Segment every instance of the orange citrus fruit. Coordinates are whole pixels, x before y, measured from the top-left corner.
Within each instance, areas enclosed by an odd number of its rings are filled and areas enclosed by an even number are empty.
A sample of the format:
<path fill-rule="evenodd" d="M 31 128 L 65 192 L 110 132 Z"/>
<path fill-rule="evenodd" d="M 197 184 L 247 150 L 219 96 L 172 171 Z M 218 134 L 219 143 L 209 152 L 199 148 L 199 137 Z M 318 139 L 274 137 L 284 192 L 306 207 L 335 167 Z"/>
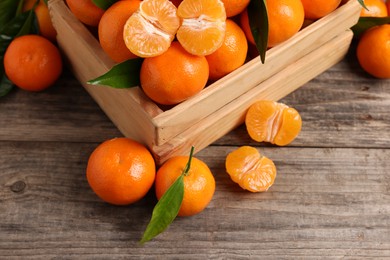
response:
<path fill-rule="evenodd" d="M 386 79 L 390 78 L 390 27 L 389 23 L 384 25 L 376 26 L 371 28 L 364 32 L 358 43 L 357 48 L 357 57 L 360 64 L 363 69 L 374 77 Z"/>
<path fill-rule="evenodd" d="M 136 202 L 145 196 L 154 183 L 156 170 L 154 160 L 151 154 L 147 148 L 141 144 L 131 139 L 122 137 L 123 138 L 114 138 L 106 141 L 97 146 L 90 156 L 88 160 L 86 171 L 87 180 L 92 190 L 105 202 L 116 205 L 127 205 Z"/>
<path fill-rule="evenodd" d="M 330 13 L 334 11 L 340 4 L 342 0 L 301 0 L 302 3 L 304 7 L 305 14 L 305 18 L 310 19 L 318 19 L 325 16 Z"/>
<path fill-rule="evenodd" d="M 166 51 L 171 44 L 180 25 L 180 20 L 176 13 L 177 9 L 171 1 L 167 0 L 143 0 L 141 3 L 137 11 L 130 16 L 125 25 L 123 35 L 126 46 L 131 52 L 140 57 L 151 57 L 159 55 Z"/>
<path fill-rule="evenodd" d="M 249 191 L 254 192 L 260 192 L 267 191 L 273 184 L 276 177 L 276 168 L 272 160 L 260 154 L 256 148 L 248 146 L 243 146 L 229 153 L 226 158 L 225 164 L 226 170 L 233 182 L 237 183 L 242 188 Z"/>
<path fill-rule="evenodd" d="M 94 4 L 92 0 L 66 0 L 66 2 L 68 6 L 71 11 L 75 16 L 78 19 L 83 23 L 87 25 L 95 27 L 96 26 L 98 26 L 100 19 L 102 16 L 104 12 L 104 10 L 98 7 Z"/>
<path fill-rule="evenodd" d="M 222 0 L 222 1 L 224 4 L 226 12 L 227 17 L 231 17 L 235 16 L 239 14 L 249 5 L 250 1 L 251 0 Z"/>
<path fill-rule="evenodd" d="M 143 90 L 148 97 L 158 103 L 164 105 L 173 105 L 179 103 L 200 92 L 206 85 L 208 79 L 209 71 L 207 60 L 204 56 L 199 56 L 193 55 L 185 51 L 183 47 L 176 41 L 174 41 L 167 51 L 160 55 L 155 57 L 145 58 L 142 64 L 140 72 L 140 84 Z"/>
<path fill-rule="evenodd" d="M 248 44 L 244 33 L 242 30 L 233 20 L 227 19 L 226 22 L 226 31 L 224 41 L 221 47 L 211 54 L 206 56 L 209 66 L 209 79 L 216 80 L 226 75 L 239 67 L 244 64 L 247 54 L 248 48 Z"/>
<path fill-rule="evenodd" d="M 123 36 L 124 26 L 129 17 L 137 10 L 142 0 L 127 0 L 125 1 L 119 1 L 114 4 L 107 9 L 101 18 L 98 27 L 98 35 L 100 44 L 103 50 L 108 54 L 110 58 L 116 62 L 121 62 L 133 58 L 138 57 L 134 54 L 126 47 Z"/>
<path fill-rule="evenodd" d="M 388 16 L 388 12 L 387 7 L 384 1 L 382 0 L 364 0 L 364 3 L 367 8 L 366 10 L 364 7 L 362 7 L 360 15 L 360 17 L 386 17 Z"/>
<path fill-rule="evenodd" d="M 184 176 L 183 180 L 184 184 L 184 197 L 179 211 L 178 216 L 191 216 L 199 213 L 207 207 L 212 199 L 215 191 L 215 180 L 208 166 L 202 161 L 194 157 L 193 156 L 188 174 Z M 157 171 L 155 183 L 155 189 L 157 198 L 160 199 L 163 195 L 182 173 L 186 166 L 189 158 L 189 156 L 176 156 L 167 160 Z"/>
<path fill-rule="evenodd" d="M 268 47 L 273 47 L 285 41 L 290 38 L 298 32 L 301 28 L 303 24 L 304 20 L 304 10 L 301 1 L 293 0 L 274 0 L 272 1 L 267 1 L 266 3 L 268 15 L 269 30 L 268 35 Z M 244 10 L 240 16 L 240 22 L 241 26 L 244 31 L 249 42 L 255 44 L 254 38 L 250 29 L 248 14 L 247 10 Z"/>
<path fill-rule="evenodd" d="M 51 42 L 42 36 L 36 35 L 26 35 L 15 38 L 10 44 L 4 55 L 4 67 L 7 77 L 16 85 L 24 90 L 33 91 L 40 91 L 45 89 L 52 85 L 59 77 L 62 71 L 62 59 L 58 48 Z"/>
<path fill-rule="evenodd" d="M 390 13 L 390 1 L 386 1 L 386 5 L 388 13 L 389 15 Z"/>
<path fill-rule="evenodd" d="M 286 104 L 266 100 L 262 100 L 256 102 L 250 106 L 246 114 L 245 123 L 248 133 L 252 139 L 258 142 L 269 142 L 281 146 L 289 144 L 297 137 L 301 130 L 302 121 L 298 111 L 285 105 Z"/>
<path fill-rule="evenodd" d="M 177 32 L 176 36 L 181 45 L 190 53 L 196 55 L 209 55 L 221 46 L 224 39 L 226 23 L 226 14 L 223 2 L 220 0 L 183 0 L 180 4 L 177 10 L 177 15 L 182 19 L 182 23 Z"/>
<path fill-rule="evenodd" d="M 41 0 L 40 0 L 39 4 L 35 7 L 35 12 L 38 22 L 39 30 L 39 34 L 48 39 L 54 42 L 56 39 L 57 32 L 53 26 L 47 5 Z M 31 9 L 36 2 L 36 0 L 28 0 L 24 3 L 23 7 L 23 11 L 27 11 Z"/>

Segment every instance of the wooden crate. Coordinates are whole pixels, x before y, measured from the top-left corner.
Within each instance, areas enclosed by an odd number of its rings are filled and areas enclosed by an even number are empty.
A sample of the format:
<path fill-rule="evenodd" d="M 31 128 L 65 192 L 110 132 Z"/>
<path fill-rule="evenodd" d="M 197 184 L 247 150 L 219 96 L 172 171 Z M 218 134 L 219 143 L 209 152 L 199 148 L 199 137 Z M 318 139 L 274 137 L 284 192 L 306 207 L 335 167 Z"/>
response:
<path fill-rule="evenodd" d="M 246 110 L 255 100 L 264 99 L 279 100 L 336 63 L 343 58 L 349 47 L 352 37 L 352 33 L 349 29 L 357 22 L 361 8 L 357 0 L 349 0 L 332 13 L 316 21 L 303 29 L 289 40 L 267 51 L 265 64 L 261 63 L 259 57 L 252 59 L 238 69 L 221 79 L 209 85 L 197 95 L 165 111 L 144 95 L 141 88 L 137 87 L 129 89 L 114 89 L 109 87 L 88 85 L 86 82 L 107 72 L 114 64 L 101 48 L 97 39 L 83 24 L 76 19 L 67 7 L 63 0 L 50 0 L 49 7 L 53 23 L 58 33 L 57 40 L 60 47 L 65 54 L 74 73 L 84 87 L 123 134 L 141 142 L 148 146 L 155 156 L 157 163 L 161 163 L 173 155 L 188 154 L 190 146 L 195 146 L 195 152 L 199 151 L 241 124 Z"/>

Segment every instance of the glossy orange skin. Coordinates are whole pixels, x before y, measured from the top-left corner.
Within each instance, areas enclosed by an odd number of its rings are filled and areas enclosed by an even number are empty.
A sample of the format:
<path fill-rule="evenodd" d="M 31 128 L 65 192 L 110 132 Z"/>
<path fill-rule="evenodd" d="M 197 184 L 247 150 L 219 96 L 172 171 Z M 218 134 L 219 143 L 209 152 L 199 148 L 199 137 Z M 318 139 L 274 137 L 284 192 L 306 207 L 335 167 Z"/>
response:
<path fill-rule="evenodd" d="M 364 3 L 367 8 L 366 10 L 363 6 L 360 14 L 360 17 L 387 17 L 388 15 L 388 10 L 385 2 L 382 1 L 384 0 L 364 0 Z"/>
<path fill-rule="evenodd" d="M 226 12 L 227 17 L 231 17 L 235 16 L 239 14 L 249 5 L 250 1 L 251 0 L 222 0 L 222 1 L 224 4 Z"/>
<path fill-rule="evenodd" d="M 57 47 L 50 41 L 42 36 L 36 35 L 24 35 L 16 38 L 11 42 L 6 51 L 4 57 L 4 67 L 7 77 L 16 85 L 20 88 L 30 91 L 41 91 L 51 86 L 58 79 L 62 72 L 63 65 L 61 55 Z"/>
<path fill-rule="evenodd" d="M 368 73 L 377 78 L 387 79 L 390 78 L 390 25 L 388 24 L 373 27 L 364 33 L 361 37 L 358 43 L 357 50 L 357 56 L 359 63 L 364 70 Z"/>
<path fill-rule="evenodd" d="M 39 34 L 48 39 L 54 42 L 56 41 L 56 37 L 57 33 L 51 21 L 51 19 L 49 11 L 47 5 L 41 0 L 37 6 L 35 8 L 35 13 L 37 17 L 39 28 Z M 28 0 L 24 3 L 23 7 L 23 11 L 27 11 L 31 9 L 37 0 Z"/>
<path fill-rule="evenodd" d="M 323 17 L 329 14 L 335 10 L 340 4 L 342 0 L 301 0 L 302 3 L 304 7 L 305 13 L 305 18 L 315 20 Z"/>
<path fill-rule="evenodd" d="M 128 138 L 113 138 L 102 143 L 92 152 L 88 160 L 86 171 L 86 177 L 89 184 L 93 191 L 105 202 L 116 205 L 126 205 L 134 203 L 138 201 L 145 196 L 152 186 L 155 179 L 156 168 L 154 159 L 148 149 L 141 144 Z"/>
<path fill-rule="evenodd" d="M 209 80 L 217 80 L 221 78 L 231 72 L 243 65 L 246 59 L 248 50 L 248 44 L 246 39 L 245 34 L 242 30 L 233 20 L 227 19 L 226 22 L 226 29 L 225 38 L 223 43 L 221 47 L 211 54 L 206 56 L 209 66 Z"/>
<path fill-rule="evenodd" d="M 116 62 L 121 62 L 130 59 L 138 57 L 131 52 L 126 46 L 123 38 L 123 34 L 124 26 L 127 20 L 138 8 L 141 2 L 140 0 L 127 0 L 125 1 L 119 1 L 117 2 L 107 9 L 101 18 L 98 27 L 98 35 L 100 44 L 104 51 L 108 54 L 110 58 Z"/>
<path fill-rule="evenodd" d="M 145 58 L 141 67 L 140 76 L 141 87 L 149 98 L 160 104 L 167 105 L 173 105 L 181 102 L 193 96 L 201 91 L 206 85 L 209 74 L 209 69 L 207 61 L 204 56 L 196 56 L 188 53 L 184 49 L 178 42 L 173 42 L 167 51 L 160 55 L 155 57 Z"/>
<path fill-rule="evenodd" d="M 69 8 L 74 15 L 83 23 L 90 26 L 94 27 L 98 26 L 99 22 L 101 18 L 104 13 L 104 10 L 96 6 L 92 1 L 93 0 L 66 0 L 66 2 Z"/>
<path fill-rule="evenodd" d="M 215 180 L 208 166 L 202 161 L 194 157 L 193 156 L 189 172 L 184 178 L 184 197 L 179 211 L 178 216 L 191 216 L 200 213 L 208 206 L 211 201 L 215 191 Z M 182 173 L 188 161 L 189 156 L 175 156 L 167 161 L 158 169 L 155 182 L 155 189 L 157 198 L 160 199 L 166 191 L 176 180 Z"/>
<path fill-rule="evenodd" d="M 269 27 L 268 38 L 268 47 L 273 47 L 285 41 L 290 38 L 298 32 L 302 27 L 304 20 L 304 10 L 301 1 L 293 0 L 274 0 L 272 1 L 267 1 L 267 7 Z M 248 14 L 247 10 L 244 10 L 240 16 L 240 23 L 241 27 L 244 31 L 247 38 L 250 43 L 255 44 L 254 38 L 250 29 Z"/>

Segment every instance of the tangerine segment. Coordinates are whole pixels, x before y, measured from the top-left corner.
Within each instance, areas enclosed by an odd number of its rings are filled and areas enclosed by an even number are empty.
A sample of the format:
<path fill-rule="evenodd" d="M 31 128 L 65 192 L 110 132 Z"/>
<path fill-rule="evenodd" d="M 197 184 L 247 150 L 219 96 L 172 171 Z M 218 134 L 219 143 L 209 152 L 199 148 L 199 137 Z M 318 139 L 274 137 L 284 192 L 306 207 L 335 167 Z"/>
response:
<path fill-rule="evenodd" d="M 294 108 L 290 108 L 284 104 L 265 100 L 263 101 L 258 101 L 252 105 L 247 112 L 245 122 L 248 133 L 252 139 L 258 142 L 268 142 L 282 146 L 286 145 L 292 142 L 300 132 L 302 123 L 300 115 Z"/>
<path fill-rule="evenodd" d="M 176 32 L 180 25 L 180 20 L 176 13 L 177 8 L 175 7 L 173 3 L 168 0 L 144 0 L 140 5 L 137 11 L 130 16 L 124 27 L 123 37 L 127 47 L 131 52 L 140 57 L 151 57 L 159 55 L 166 51 L 169 47 L 175 36 Z"/>
<path fill-rule="evenodd" d="M 226 27 L 226 14 L 223 2 L 220 0 L 183 0 L 177 10 L 177 15 L 182 19 L 182 23 L 179 29 L 178 29 L 176 37 L 185 50 L 192 54 L 202 56 L 211 54 L 221 46 L 224 39 Z"/>
<path fill-rule="evenodd" d="M 256 148 L 248 146 L 243 146 L 228 154 L 226 158 L 225 165 L 227 172 L 231 178 L 233 182 L 237 183 L 242 188 L 249 191 L 254 192 L 261 192 L 266 191 L 273 185 L 276 175 L 276 168 L 272 160 L 262 155 L 258 152 Z"/>

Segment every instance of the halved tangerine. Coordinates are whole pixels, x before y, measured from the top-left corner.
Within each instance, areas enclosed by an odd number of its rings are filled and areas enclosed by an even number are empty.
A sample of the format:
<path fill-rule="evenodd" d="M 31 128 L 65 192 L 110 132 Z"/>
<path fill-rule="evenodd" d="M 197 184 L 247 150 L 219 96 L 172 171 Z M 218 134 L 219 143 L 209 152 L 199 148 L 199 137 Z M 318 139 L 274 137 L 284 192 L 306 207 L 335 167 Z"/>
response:
<path fill-rule="evenodd" d="M 140 57 L 151 57 L 159 55 L 166 51 L 171 44 L 180 25 L 180 20 L 176 13 L 177 9 L 171 1 L 167 0 L 143 0 L 138 9 L 134 14 L 130 16 L 125 25 L 123 35 L 126 46 L 131 52 Z"/>
<path fill-rule="evenodd" d="M 260 192 L 267 191 L 273 184 L 276 177 L 276 168 L 272 160 L 260 154 L 256 148 L 248 146 L 243 146 L 228 154 L 226 158 L 225 164 L 226 170 L 233 182 L 237 183 L 242 188 L 249 191 L 254 192 Z"/>
<path fill-rule="evenodd" d="M 251 105 L 246 115 L 245 122 L 248 133 L 252 139 L 258 142 L 269 142 L 281 146 L 287 145 L 293 141 L 301 131 L 302 121 L 298 111 L 285 105 L 286 104 L 265 100 L 258 101 Z"/>
<path fill-rule="evenodd" d="M 194 55 L 209 55 L 219 48 L 222 44 L 224 39 L 226 27 L 226 13 L 223 2 L 220 0 L 183 0 L 180 4 L 177 10 L 177 15 L 182 19 L 182 23 L 179 29 L 178 29 L 176 37 L 185 50 Z"/>

